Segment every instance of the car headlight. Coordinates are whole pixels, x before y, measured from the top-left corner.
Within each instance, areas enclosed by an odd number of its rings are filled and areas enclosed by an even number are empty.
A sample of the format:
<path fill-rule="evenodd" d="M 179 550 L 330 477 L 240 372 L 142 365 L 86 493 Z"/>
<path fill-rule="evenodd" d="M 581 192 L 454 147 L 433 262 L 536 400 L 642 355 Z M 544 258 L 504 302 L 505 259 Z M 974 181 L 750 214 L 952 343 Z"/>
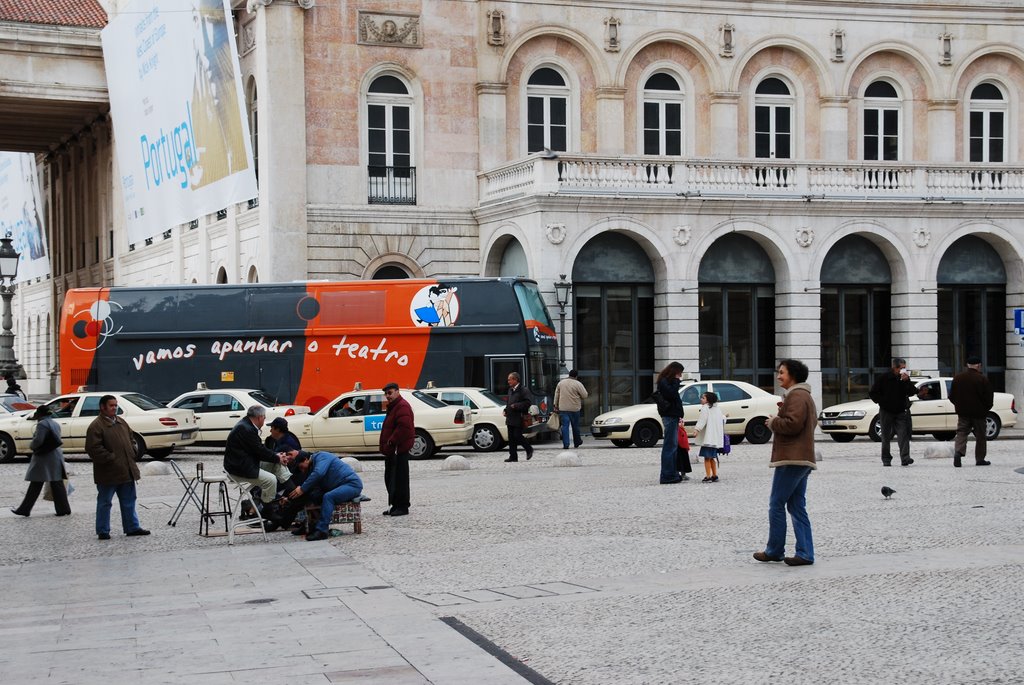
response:
<path fill-rule="evenodd" d="M 610 424 L 614 424 L 621 423 L 622 419 L 619 417 L 610 417 L 612 418 L 605 419 L 603 423 L 606 425 Z"/>
<path fill-rule="evenodd" d="M 863 410 L 848 410 L 840 413 L 837 418 L 844 419 L 861 419 L 866 416 L 866 412 Z"/>

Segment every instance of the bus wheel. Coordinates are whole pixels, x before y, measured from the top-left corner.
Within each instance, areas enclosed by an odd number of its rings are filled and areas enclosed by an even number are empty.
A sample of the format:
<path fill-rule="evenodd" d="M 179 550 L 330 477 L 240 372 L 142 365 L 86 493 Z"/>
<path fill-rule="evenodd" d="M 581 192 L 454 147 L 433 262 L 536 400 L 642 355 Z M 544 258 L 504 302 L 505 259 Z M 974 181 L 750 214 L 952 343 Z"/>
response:
<path fill-rule="evenodd" d="M 434 441 L 426 432 L 421 429 L 416 429 L 414 443 L 412 448 L 409 453 L 410 459 L 422 459 L 430 456 L 434 453 L 435 447 Z"/>
<path fill-rule="evenodd" d="M 484 424 L 474 427 L 472 439 L 472 443 L 474 450 L 482 452 L 497 451 L 501 446 L 502 440 L 497 428 L 488 424 Z"/>
<path fill-rule="evenodd" d="M 139 434 L 132 432 L 132 441 L 135 452 L 135 461 L 142 461 L 146 450 L 146 445 L 144 439 Z"/>
<path fill-rule="evenodd" d="M 166 448 L 151 448 L 148 453 L 152 459 L 160 461 L 164 460 L 168 458 L 172 452 L 172 447 L 168 447 Z"/>
<path fill-rule="evenodd" d="M 629 447 L 632 443 L 632 439 L 612 439 L 611 441 L 613 445 L 624 448 Z"/>
<path fill-rule="evenodd" d="M 661 438 L 662 431 L 660 426 L 652 421 L 640 421 L 634 428 L 632 434 L 632 440 L 639 448 L 654 447 Z"/>
<path fill-rule="evenodd" d="M 5 462 L 14 460 L 16 455 L 16 447 L 12 438 L 8 435 L 4 433 L 0 433 L 0 460 Z"/>

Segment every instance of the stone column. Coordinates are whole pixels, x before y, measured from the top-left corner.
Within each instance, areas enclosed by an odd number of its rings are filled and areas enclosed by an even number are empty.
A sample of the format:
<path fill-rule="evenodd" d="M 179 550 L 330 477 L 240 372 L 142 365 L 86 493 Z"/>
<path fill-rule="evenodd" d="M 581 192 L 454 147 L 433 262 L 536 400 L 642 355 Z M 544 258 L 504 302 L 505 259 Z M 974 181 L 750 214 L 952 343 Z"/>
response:
<path fill-rule="evenodd" d="M 921 375 L 936 377 L 938 373 L 937 353 L 938 349 L 937 310 L 937 291 L 936 282 L 911 279 L 912 285 L 898 291 L 895 283 L 891 295 L 893 314 L 891 338 L 894 354 L 906 358 L 908 367 L 912 371 Z"/>
<path fill-rule="evenodd" d="M 932 163 L 956 162 L 957 157 L 956 144 L 956 109 L 960 102 L 953 100 L 932 100 L 928 102 L 927 128 L 928 140 L 928 160 Z M 914 135 L 921 135 L 921 131 L 917 128 Z"/>
<path fill-rule="evenodd" d="M 307 214 L 306 123 L 304 59 L 304 30 L 305 10 L 312 6 L 312 2 L 274 3 L 270 0 L 250 0 L 250 5 L 257 15 L 254 21 L 256 41 L 255 56 L 255 74 L 259 105 L 259 125 L 258 145 L 259 167 L 260 257 L 258 267 L 261 281 L 287 281 L 307 277 Z M 239 276 L 236 267 L 228 278 Z"/>
<path fill-rule="evenodd" d="M 507 136 L 506 117 L 506 103 L 507 83 L 481 82 L 476 84 L 479 115 L 479 148 L 480 170 L 494 169 L 506 161 L 506 140 Z"/>
<path fill-rule="evenodd" d="M 849 159 L 848 150 L 849 135 L 848 128 L 848 109 L 851 99 L 847 97 L 822 97 L 820 101 L 821 123 L 822 159 L 835 162 L 843 162 Z"/>
<path fill-rule="evenodd" d="M 597 154 L 602 155 L 624 155 L 625 117 L 624 108 L 625 88 L 611 87 L 601 87 L 596 90 L 597 112 L 597 121 L 598 129 L 597 133 L 598 145 Z"/>
<path fill-rule="evenodd" d="M 688 372 L 696 371 L 697 367 L 699 340 L 697 327 L 698 305 L 698 295 L 696 281 L 686 281 L 674 278 L 666 278 L 663 284 L 655 284 L 654 307 L 655 369 L 656 373 L 671 361 L 680 361 Z M 659 291 L 659 285 L 665 289 Z"/>
<path fill-rule="evenodd" d="M 1005 392 L 1012 393 L 1017 399 L 1024 398 L 1024 339 L 1013 331 L 1014 309 L 1019 308 L 1024 308 L 1024 293 L 1021 289 L 1022 285 L 1020 281 L 1015 278 L 1011 277 L 1006 284 L 1006 319 L 1009 323 L 1006 335 L 1006 355 Z"/>
<path fill-rule="evenodd" d="M 740 92 L 718 92 L 711 94 L 710 114 L 711 124 L 711 142 L 710 157 L 724 159 L 734 159 L 739 156 L 738 147 L 738 109 L 740 97 Z"/>
<path fill-rule="evenodd" d="M 805 363 L 810 369 L 808 382 L 812 387 L 812 393 L 820 410 L 822 399 L 820 297 L 820 283 L 813 281 L 794 280 L 777 284 L 776 301 L 776 361 L 788 358 L 796 359 Z"/>

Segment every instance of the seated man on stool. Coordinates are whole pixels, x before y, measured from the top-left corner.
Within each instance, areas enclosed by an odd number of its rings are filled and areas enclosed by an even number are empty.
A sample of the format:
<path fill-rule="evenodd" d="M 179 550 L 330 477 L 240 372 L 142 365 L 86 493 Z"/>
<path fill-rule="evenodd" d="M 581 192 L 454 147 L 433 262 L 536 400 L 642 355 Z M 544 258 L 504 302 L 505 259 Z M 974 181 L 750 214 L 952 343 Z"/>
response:
<path fill-rule="evenodd" d="M 224 470 L 235 479 L 261 488 L 262 514 L 265 519 L 272 521 L 275 517 L 273 503 L 279 482 L 290 491 L 294 489 L 294 483 L 290 482 L 291 474 L 285 465 L 280 462 L 279 454 L 263 445 L 260 439 L 260 430 L 263 426 L 266 418 L 265 408 L 261 405 L 255 405 L 248 408 L 246 416 L 237 422 L 230 432 L 226 442 L 224 457 Z"/>
<path fill-rule="evenodd" d="M 288 496 L 290 501 L 282 515 L 282 519 L 274 522 L 280 525 L 296 512 L 306 498 L 306 494 L 319 490 L 323 492 L 320 504 L 321 509 L 315 530 L 309 532 L 306 537 L 307 542 L 327 539 L 329 535 L 329 526 L 335 506 L 339 503 L 352 501 L 360 496 L 363 488 L 363 483 L 353 469 L 336 455 L 328 452 L 316 452 L 311 454 L 303 451 L 292 451 L 283 455 L 284 464 L 293 463 L 306 473 L 303 485 L 295 488 Z"/>

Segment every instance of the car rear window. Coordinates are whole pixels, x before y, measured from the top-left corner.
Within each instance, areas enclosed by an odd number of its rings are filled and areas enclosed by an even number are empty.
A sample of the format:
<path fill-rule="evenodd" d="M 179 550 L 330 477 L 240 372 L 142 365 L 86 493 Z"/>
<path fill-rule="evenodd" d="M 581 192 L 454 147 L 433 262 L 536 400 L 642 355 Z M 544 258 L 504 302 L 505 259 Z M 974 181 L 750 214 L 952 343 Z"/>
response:
<path fill-rule="evenodd" d="M 247 394 L 261 404 L 266 407 L 272 407 L 277 405 L 276 400 L 268 394 L 260 390 L 256 390 Z"/>
<path fill-rule="evenodd" d="M 130 393 L 125 395 L 122 397 L 137 407 L 143 410 L 148 410 L 166 408 L 166 405 L 148 396 L 138 393 Z"/>
<path fill-rule="evenodd" d="M 411 393 L 414 397 L 431 407 L 438 408 L 444 408 L 448 406 L 443 402 L 432 396 L 426 394 L 417 390 Z"/>

